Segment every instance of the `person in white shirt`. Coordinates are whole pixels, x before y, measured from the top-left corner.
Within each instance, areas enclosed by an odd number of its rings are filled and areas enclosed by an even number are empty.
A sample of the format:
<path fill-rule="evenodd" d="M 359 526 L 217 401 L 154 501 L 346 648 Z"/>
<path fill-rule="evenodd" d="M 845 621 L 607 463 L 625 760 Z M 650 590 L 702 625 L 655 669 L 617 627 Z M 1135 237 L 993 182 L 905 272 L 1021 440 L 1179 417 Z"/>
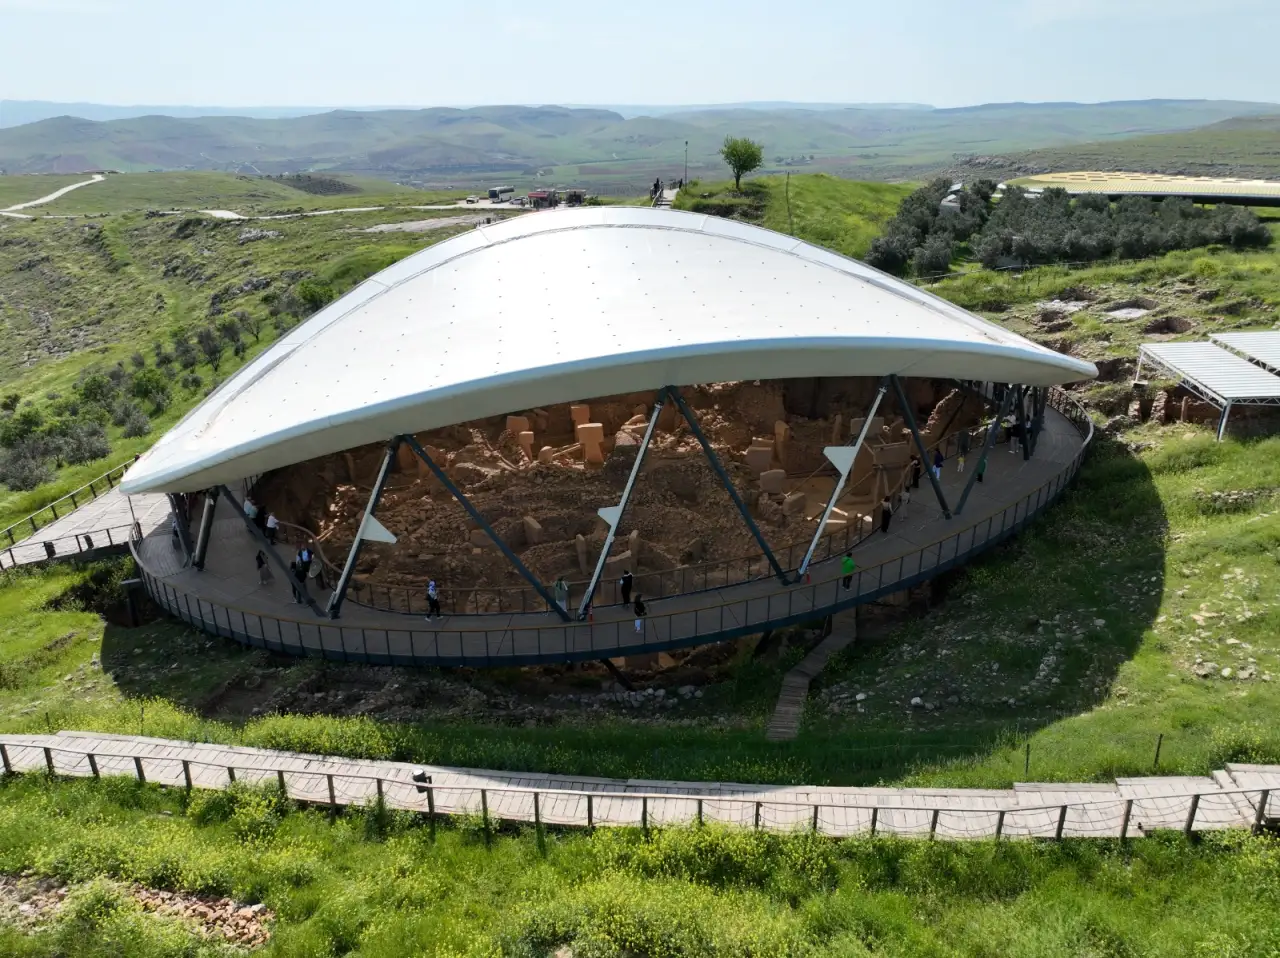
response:
<path fill-rule="evenodd" d="M 279 523 L 274 512 L 270 512 L 267 517 L 266 522 L 266 536 L 269 542 L 274 545 L 277 539 Z"/>

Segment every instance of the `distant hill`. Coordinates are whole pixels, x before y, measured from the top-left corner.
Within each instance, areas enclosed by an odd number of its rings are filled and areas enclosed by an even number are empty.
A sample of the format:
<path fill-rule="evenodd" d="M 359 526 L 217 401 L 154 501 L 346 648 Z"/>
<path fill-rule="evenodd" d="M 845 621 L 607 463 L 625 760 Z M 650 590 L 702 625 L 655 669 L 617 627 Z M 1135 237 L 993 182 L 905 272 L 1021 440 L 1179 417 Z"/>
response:
<path fill-rule="evenodd" d="M 1280 105 L 1227 101 L 1142 101 L 1095 104 L 991 104 L 957 109 L 905 108 L 896 105 L 807 108 L 788 106 L 765 109 L 747 105 L 703 108 L 629 117 L 608 109 L 512 106 L 361 111 L 346 110 L 271 119 L 236 116 L 179 117 L 156 115 L 101 121 L 64 116 L 0 130 L 0 169 L 8 173 L 67 172 L 103 168 L 128 171 L 203 170 L 268 174 L 342 171 L 435 185 L 454 180 L 476 182 L 486 176 L 547 176 L 558 182 L 586 182 L 604 189 L 682 175 L 686 141 L 691 175 L 718 175 L 724 171 L 716 153 L 726 134 L 749 136 L 764 144 L 767 171 L 794 168 L 866 178 L 908 178 L 970 154 L 984 155 L 1192 129 L 1227 119 L 1280 113 Z"/>
<path fill-rule="evenodd" d="M 951 167 L 951 171 L 961 175 L 977 173 L 1006 177 L 1039 173 L 1084 170 L 1141 172 L 1203 176 L 1234 176 L 1280 180 L 1280 114 L 1279 110 L 1272 114 L 1231 118 L 1195 130 L 1021 151 L 1001 155 L 969 157 Z"/>

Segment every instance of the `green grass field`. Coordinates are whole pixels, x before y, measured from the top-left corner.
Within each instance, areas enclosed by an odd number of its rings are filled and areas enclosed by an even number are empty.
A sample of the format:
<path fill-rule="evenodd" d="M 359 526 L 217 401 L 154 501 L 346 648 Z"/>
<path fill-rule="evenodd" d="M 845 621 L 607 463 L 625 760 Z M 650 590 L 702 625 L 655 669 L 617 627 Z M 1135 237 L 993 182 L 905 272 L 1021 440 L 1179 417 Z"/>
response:
<path fill-rule="evenodd" d="M 746 181 L 741 195 L 734 194 L 732 181 L 710 182 L 692 181 L 677 197 L 674 208 L 733 216 L 780 232 L 791 233 L 805 240 L 853 257 L 864 255 L 886 221 L 892 217 L 901 201 L 912 190 L 910 185 L 858 182 L 822 174 L 792 175 L 789 186 L 785 176 L 757 177 Z"/>
<path fill-rule="evenodd" d="M 50 194 L 61 188 L 90 179 L 88 175 L 67 175 L 43 174 L 41 175 L 0 176 L 0 209 L 31 201 Z"/>
<path fill-rule="evenodd" d="M 53 202 L 27 211 L 33 215 L 88 215 L 153 210 L 175 210 L 227 209 L 246 215 L 260 215 L 299 210 L 334 209 L 357 206 L 428 204 L 461 198 L 465 193 L 454 191 L 421 191 L 374 178 L 347 176 L 336 177 L 358 188 L 358 192 L 326 196 L 309 193 L 271 179 L 212 172 L 165 172 L 110 174 L 104 182 L 81 188 Z M 0 177 L 0 195 L 17 195 L 19 188 L 55 177 Z M 19 202 L 45 195 L 65 184 L 59 184 L 13 201 Z"/>

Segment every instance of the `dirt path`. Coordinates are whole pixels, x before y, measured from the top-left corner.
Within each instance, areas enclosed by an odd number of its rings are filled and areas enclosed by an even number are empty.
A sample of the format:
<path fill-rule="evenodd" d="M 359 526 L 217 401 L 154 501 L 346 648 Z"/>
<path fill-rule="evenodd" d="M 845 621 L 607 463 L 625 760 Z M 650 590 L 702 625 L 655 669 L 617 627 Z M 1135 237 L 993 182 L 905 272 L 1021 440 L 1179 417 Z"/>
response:
<path fill-rule="evenodd" d="M 40 198 L 8 207 L 0 211 L 0 215 L 4 215 L 19 218 L 30 219 L 19 211 L 52 202 L 73 191 L 83 187 L 104 181 L 106 177 L 102 174 L 93 174 L 92 178 L 84 181 L 69 185 Z"/>

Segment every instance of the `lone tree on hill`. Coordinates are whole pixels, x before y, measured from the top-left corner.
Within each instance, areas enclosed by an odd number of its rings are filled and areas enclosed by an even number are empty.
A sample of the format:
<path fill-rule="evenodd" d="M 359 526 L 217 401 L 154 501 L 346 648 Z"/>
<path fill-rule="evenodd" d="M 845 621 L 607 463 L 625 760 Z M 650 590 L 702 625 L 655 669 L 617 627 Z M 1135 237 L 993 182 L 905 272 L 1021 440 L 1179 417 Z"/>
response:
<path fill-rule="evenodd" d="M 761 145 L 745 137 L 726 136 L 720 154 L 733 173 L 735 180 L 735 191 L 740 191 L 740 181 L 742 176 L 759 168 L 763 162 L 763 151 Z"/>

